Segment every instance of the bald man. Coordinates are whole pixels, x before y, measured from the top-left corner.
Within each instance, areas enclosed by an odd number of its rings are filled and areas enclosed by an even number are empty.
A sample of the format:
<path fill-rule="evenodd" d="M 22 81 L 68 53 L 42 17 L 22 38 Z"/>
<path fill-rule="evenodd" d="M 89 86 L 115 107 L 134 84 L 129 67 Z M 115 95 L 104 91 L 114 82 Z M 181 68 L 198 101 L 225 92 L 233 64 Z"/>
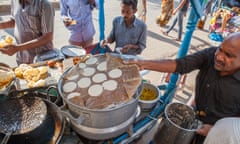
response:
<path fill-rule="evenodd" d="M 200 135 L 197 138 L 197 144 L 201 144 L 211 128 L 215 123 L 218 120 L 225 117 L 234 117 L 240 116 L 240 32 L 231 34 L 227 37 L 219 47 L 213 47 L 203 50 L 191 55 L 185 56 L 185 57 L 173 60 L 132 60 L 124 61 L 126 64 L 131 63 L 135 63 L 143 69 L 145 69 L 162 72 L 167 72 L 183 74 L 188 73 L 194 70 L 199 70 L 196 80 L 195 97 L 196 110 L 199 115 L 199 119 L 205 124 L 196 132 Z"/>

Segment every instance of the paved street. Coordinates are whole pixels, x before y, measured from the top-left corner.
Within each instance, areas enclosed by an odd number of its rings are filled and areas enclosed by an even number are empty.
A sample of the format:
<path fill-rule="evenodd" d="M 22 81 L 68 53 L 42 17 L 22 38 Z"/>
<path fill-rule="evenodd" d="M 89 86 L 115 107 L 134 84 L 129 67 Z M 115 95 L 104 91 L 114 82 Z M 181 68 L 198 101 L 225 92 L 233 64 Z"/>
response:
<path fill-rule="evenodd" d="M 146 22 L 148 30 L 147 33 L 147 48 L 143 52 L 141 56 L 147 59 L 156 59 L 171 58 L 175 58 L 178 51 L 181 43 L 174 40 L 177 35 L 178 26 L 176 26 L 174 30 L 169 33 L 169 36 L 166 36 L 161 33 L 160 28 L 155 21 L 157 16 L 159 15 L 160 11 L 161 0 L 147 0 L 147 20 Z M 55 29 L 54 34 L 54 44 L 56 48 L 60 48 L 65 45 L 68 45 L 68 41 L 69 33 L 66 29 L 63 24 L 60 20 L 60 14 L 59 10 L 56 5 Z M 105 0 L 105 36 L 108 35 L 112 27 L 112 21 L 114 17 L 120 15 L 120 0 Z M 190 48 L 188 53 L 192 53 L 209 46 L 210 44 L 207 36 L 208 32 L 205 30 L 195 30 L 192 39 Z M 153 84 L 158 85 L 162 83 L 163 79 L 163 73 L 156 72 L 152 72 L 152 71 L 143 77 L 148 80 Z M 0 53 L 0 62 L 8 64 L 11 66 L 16 66 L 15 56 L 11 56 L 11 57 L 4 55 Z M 0 20 L 9 18 L 9 14 L 8 10 L 4 5 L 5 12 L 1 11 L 1 7 L 3 10 L 3 4 L 8 4 L 10 0 L 1 0 L 0 5 Z M 94 22 L 97 32 L 94 38 L 95 42 L 98 42 L 99 38 L 98 23 L 98 10 L 93 10 L 93 18 Z M 188 74 L 186 83 L 188 88 L 192 90 L 194 86 L 194 81 L 196 72 L 191 72 L 193 73 Z M 5 30 L 0 30 L 0 36 L 8 34 L 12 34 L 12 29 Z M 185 16 L 185 22 L 183 32 L 185 32 L 185 28 L 187 19 Z M 207 29 L 207 23 L 204 28 Z M 114 48 L 114 44 L 110 46 Z"/>

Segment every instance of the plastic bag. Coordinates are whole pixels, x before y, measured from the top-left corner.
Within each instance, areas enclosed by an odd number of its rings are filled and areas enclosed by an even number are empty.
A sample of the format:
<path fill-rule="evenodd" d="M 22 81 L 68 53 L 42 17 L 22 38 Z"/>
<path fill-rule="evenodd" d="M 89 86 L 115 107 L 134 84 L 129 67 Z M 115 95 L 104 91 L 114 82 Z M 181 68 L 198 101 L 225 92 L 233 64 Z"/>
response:
<path fill-rule="evenodd" d="M 85 47 L 85 48 L 87 52 L 87 54 L 93 54 L 91 55 L 99 54 L 108 53 L 113 51 L 107 46 L 106 45 L 103 49 L 100 45 L 100 43 L 98 43 L 87 47 Z"/>

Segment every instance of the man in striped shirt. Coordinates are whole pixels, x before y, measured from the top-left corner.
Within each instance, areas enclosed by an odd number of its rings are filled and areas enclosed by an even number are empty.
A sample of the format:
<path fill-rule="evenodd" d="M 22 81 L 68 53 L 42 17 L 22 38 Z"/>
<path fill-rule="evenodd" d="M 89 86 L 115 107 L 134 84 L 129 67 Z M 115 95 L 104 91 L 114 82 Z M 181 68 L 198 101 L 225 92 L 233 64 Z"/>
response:
<path fill-rule="evenodd" d="M 47 0 L 11 0 L 11 13 L 12 17 L 6 21 L 0 22 L 0 29 L 10 28 L 14 28 L 14 36 L 16 40 L 16 45 L 9 45 L 0 50 L 1 52 L 10 56 L 16 54 L 17 64 L 26 63 L 28 64 L 33 62 L 35 56 L 53 49 L 53 41 L 54 19 L 54 9 L 51 3 Z"/>

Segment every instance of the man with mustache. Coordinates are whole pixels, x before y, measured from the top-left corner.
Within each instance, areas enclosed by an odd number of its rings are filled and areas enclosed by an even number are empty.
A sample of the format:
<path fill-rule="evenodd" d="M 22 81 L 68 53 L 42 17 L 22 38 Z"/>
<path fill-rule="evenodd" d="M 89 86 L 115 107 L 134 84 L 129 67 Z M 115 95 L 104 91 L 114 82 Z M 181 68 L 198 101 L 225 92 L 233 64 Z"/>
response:
<path fill-rule="evenodd" d="M 121 47 L 120 53 L 125 54 L 137 55 L 141 53 L 146 46 L 146 26 L 144 22 L 140 20 L 135 17 L 135 14 L 137 10 L 137 0 L 122 0 L 121 3 L 121 12 L 122 16 L 119 16 L 114 19 L 112 29 L 109 35 L 106 40 L 101 41 L 101 46 L 104 47 L 107 43 L 111 43 L 115 42 L 115 48 Z"/>
<path fill-rule="evenodd" d="M 42 53 L 49 51 L 53 49 L 53 41 L 54 19 L 54 9 L 51 3 L 47 0 L 11 0 L 11 13 L 12 17 L 6 21 L 0 22 L 0 29 L 10 28 L 14 28 L 14 36 L 16 40 L 17 45 L 10 45 L 6 46 L 0 50 L 1 52 L 10 56 L 14 55 L 16 53 L 17 64 L 21 64 L 24 63 L 28 64 L 33 63 L 35 56 Z"/>
<path fill-rule="evenodd" d="M 225 39 L 219 47 L 214 47 L 202 50 L 194 54 L 185 56 L 185 57 L 173 60 L 166 59 L 164 60 L 128 60 L 122 61 L 127 64 L 132 63 L 137 64 L 140 68 L 145 69 L 162 72 L 166 72 L 182 74 L 188 73 L 194 70 L 200 70 L 196 78 L 195 99 L 193 103 L 199 118 L 203 122 L 203 126 L 197 132 L 196 141 L 197 144 L 201 144 L 208 133 L 217 120 L 227 117 L 240 117 L 240 50 L 240 32 L 236 32 L 231 34 L 227 37 Z"/>

